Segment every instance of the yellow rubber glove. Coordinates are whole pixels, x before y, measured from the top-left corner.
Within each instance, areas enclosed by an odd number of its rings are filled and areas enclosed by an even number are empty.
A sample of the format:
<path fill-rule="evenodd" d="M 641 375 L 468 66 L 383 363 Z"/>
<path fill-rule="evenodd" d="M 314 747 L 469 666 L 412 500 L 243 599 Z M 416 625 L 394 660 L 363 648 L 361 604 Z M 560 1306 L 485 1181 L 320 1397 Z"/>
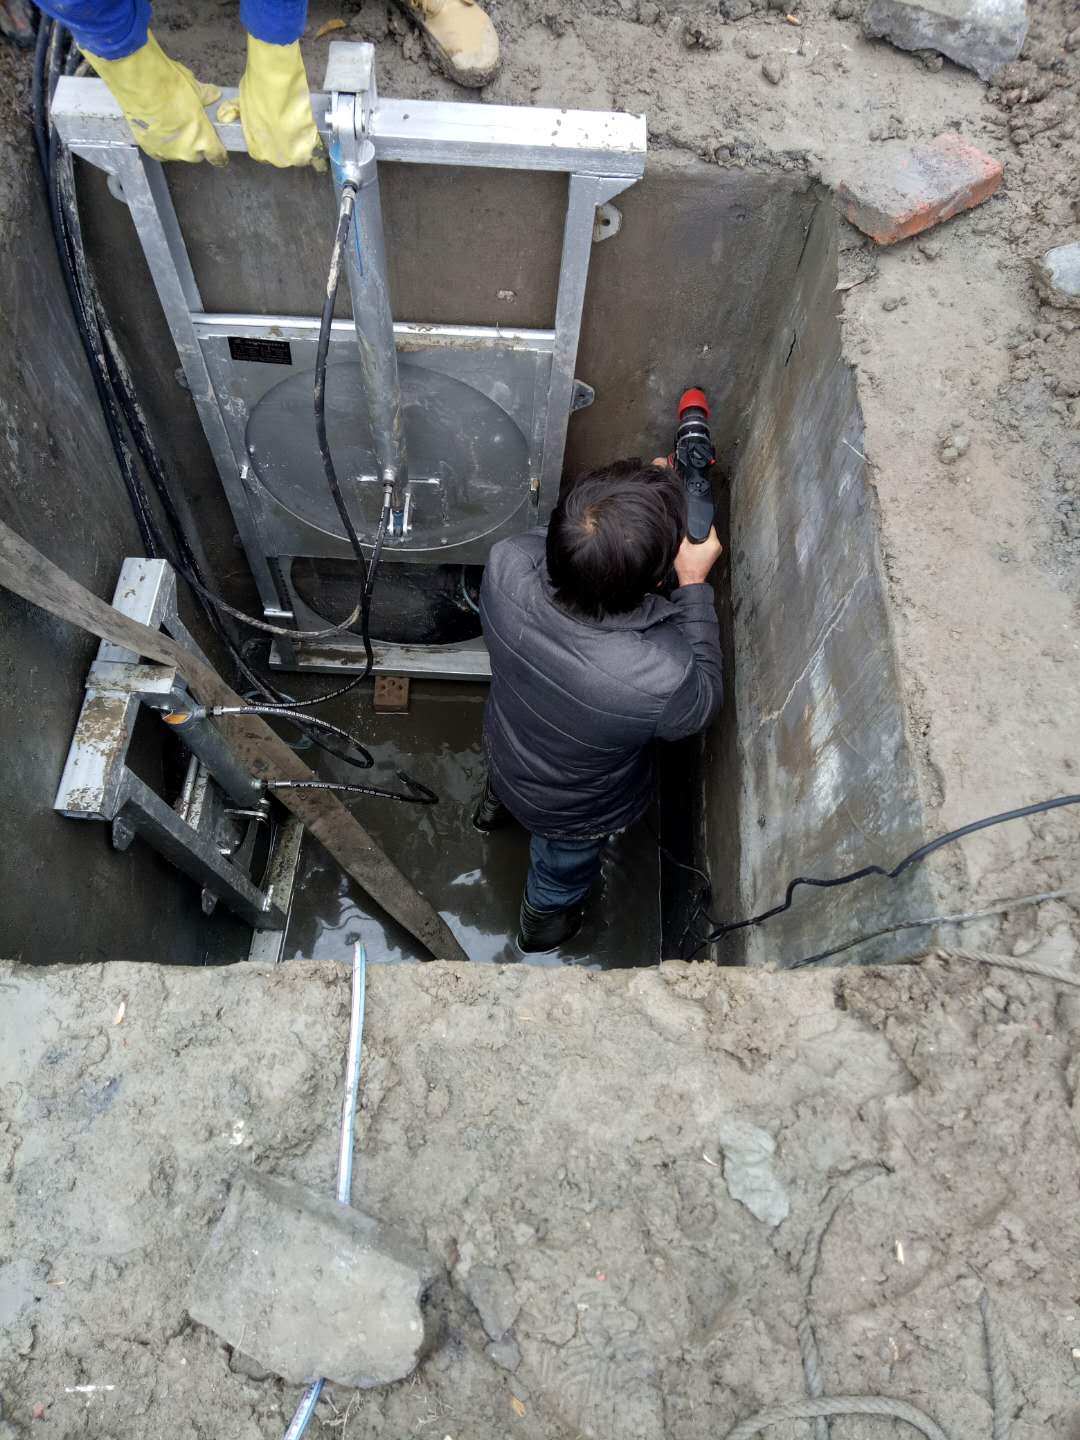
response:
<path fill-rule="evenodd" d="M 166 56 L 151 31 L 146 44 L 129 56 L 109 61 L 84 50 L 85 57 L 122 107 L 139 147 L 147 154 L 159 160 L 207 161 L 218 166 L 227 164 L 227 154 L 203 108 L 220 99 L 220 88 L 199 82 L 188 68 Z"/>
<path fill-rule="evenodd" d="M 311 165 L 321 172 L 327 167 L 311 107 L 309 87 L 298 41 L 287 45 L 268 44 L 249 34 L 247 38 L 247 63 L 239 88 L 239 102 L 226 101 L 219 107 L 218 118 L 223 121 L 241 120 L 250 156 L 257 160 L 280 168 Z"/>

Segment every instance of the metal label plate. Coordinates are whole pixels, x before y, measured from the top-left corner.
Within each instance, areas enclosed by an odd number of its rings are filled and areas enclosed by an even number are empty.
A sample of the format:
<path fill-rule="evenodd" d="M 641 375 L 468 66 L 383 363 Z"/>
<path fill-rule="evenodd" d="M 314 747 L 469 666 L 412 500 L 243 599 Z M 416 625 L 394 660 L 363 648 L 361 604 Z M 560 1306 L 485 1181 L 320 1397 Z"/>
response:
<path fill-rule="evenodd" d="M 230 358 L 235 361 L 288 365 L 292 365 L 292 351 L 290 341 L 248 337 L 228 336 Z"/>

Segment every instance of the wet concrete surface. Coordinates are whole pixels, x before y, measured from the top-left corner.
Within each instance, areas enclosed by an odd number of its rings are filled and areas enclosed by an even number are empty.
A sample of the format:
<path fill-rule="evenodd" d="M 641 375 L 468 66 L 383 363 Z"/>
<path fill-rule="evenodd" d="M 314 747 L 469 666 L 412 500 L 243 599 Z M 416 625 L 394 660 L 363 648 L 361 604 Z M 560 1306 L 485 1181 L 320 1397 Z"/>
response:
<path fill-rule="evenodd" d="M 525 963 L 513 940 L 528 861 L 528 834 L 515 825 L 486 837 L 472 828 L 471 815 L 483 781 L 481 731 L 486 685 L 414 680 L 407 715 L 373 715 L 370 684 L 318 712 L 360 737 L 376 759 L 374 770 L 360 772 L 317 749 L 306 750 L 302 757 L 325 778 L 400 788 L 394 774 L 400 767 L 441 796 L 439 806 L 408 805 L 370 797 L 342 797 L 399 867 L 438 908 L 470 957 L 478 963 Z M 655 843 L 643 823 L 611 841 L 582 933 L 560 953 L 527 957 L 528 963 L 603 969 L 656 964 L 659 958 L 659 868 Z M 363 942 L 372 963 L 409 961 L 430 958 L 343 873 L 318 842 L 306 836 L 283 957 L 290 959 L 325 959 L 343 956 L 357 939 Z M 327 678 L 304 685 L 289 678 L 301 696 L 327 688 Z"/>

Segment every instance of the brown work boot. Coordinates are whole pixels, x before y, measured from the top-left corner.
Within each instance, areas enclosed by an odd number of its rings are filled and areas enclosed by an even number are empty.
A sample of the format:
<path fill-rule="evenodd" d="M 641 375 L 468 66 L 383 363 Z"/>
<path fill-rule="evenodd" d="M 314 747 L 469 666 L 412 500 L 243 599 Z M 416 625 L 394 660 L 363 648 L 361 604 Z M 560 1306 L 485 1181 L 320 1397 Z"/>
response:
<path fill-rule="evenodd" d="M 460 85 L 467 87 L 480 87 L 489 83 L 497 73 L 500 57 L 499 40 L 491 19 L 475 0 L 397 0 L 399 7 L 420 27 L 431 51 L 446 74 Z"/>

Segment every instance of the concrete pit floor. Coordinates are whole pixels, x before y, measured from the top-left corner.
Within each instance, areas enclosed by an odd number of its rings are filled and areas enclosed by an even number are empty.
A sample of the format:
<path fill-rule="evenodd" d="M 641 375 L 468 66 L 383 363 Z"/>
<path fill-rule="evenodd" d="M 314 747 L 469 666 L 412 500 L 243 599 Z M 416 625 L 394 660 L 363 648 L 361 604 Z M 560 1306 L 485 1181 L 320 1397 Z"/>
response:
<path fill-rule="evenodd" d="M 360 736 L 377 761 L 373 771 L 358 771 L 315 749 L 301 753 L 323 778 L 402 789 L 395 776 L 400 767 L 441 796 L 439 806 L 417 806 L 358 796 L 346 802 L 407 876 L 414 877 L 425 895 L 442 914 L 470 957 L 479 963 L 512 963 L 524 960 L 513 941 L 528 859 L 528 835 L 515 825 L 485 837 L 470 822 L 484 779 L 480 726 L 487 685 L 413 681 L 408 714 L 374 715 L 369 688 L 320 709 L 320 715 Z M 528 957 L 530 963 L 601 968 L 655 964 L 659 957 L 659 867 L 655 842 L 643 822 L 610 842 L 582 934 L 556 955 Z M 324 959 L 348 954 L 355 939 L 363 941 L 372 962 L 426 959 L 426 953 L 345 875 L 317 841 L 305 838 L 284 951 L 285 959 Z M 330 688 L 324 676 L 301 692 Z"/>
<path fill-rule="evenodd" d="M 599 974 L 518 966 L 397 965 L 370 968 L 352 1203 L 405 1231 L 437 1260 L 430 1304 L 439 1339 L 409 1380 L 373 1391 L 326 1390 L 309 1433 L 327 1440 L 436 1436 L 440 1440 L 715 1440 L 743 1417 L 805 1393 L 795 1328 L 810 1304 L 828 1394 L 876 1393 L 906 1400 L 932 1414 L 953 1440 L 990 1435 L 988 1379 L 977 1299 L 987 1288 L 1011 1370 L 1011 1440 L 1073 1440 L 1080 1431 L 1077 1187 L 1078 991 L 978 965 L 926 965 L 788 974 L 686 965 Z M 186 1289 L 233 1176 L 243 1165 L 332 1192 L 349 1012 L 348 967 L 342 963 L 200 969 L 132 964 L 0 968 L 0 1140 L 7 1201 L 0 1212 L 0 1382 L 6 1413 L 0 1436 L 279 1440 L 301 1394 L 186 1316 Z M 825 1235 L 808 1303 L 799 1279 L 800 1258 L 832 1186 L 846 1195 Z M 888 1421 L 835 1420 L 835 1440 L 911 1434 Z M 1059 905 L 1057 932 L 1031 955 L 1075 967 L 1076 953 Z M 778 1440 L 803 1440 L 805 1424 L 774 1427 Z M 1036 938 L 1031 917 L 1011 938 Z"/>

